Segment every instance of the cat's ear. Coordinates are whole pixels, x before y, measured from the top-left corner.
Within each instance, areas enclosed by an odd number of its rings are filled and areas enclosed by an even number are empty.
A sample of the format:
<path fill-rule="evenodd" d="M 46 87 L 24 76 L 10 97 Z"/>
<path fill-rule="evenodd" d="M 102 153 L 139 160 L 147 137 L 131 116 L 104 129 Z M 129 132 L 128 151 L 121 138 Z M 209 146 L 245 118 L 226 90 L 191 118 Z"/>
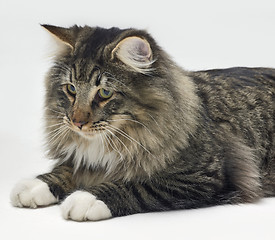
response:
<path fill-rule="evenodd" d="M 79 27 L 75 26 L 68 28 L 59 27 L 51 25 L 43 24 L 45 25 L 40 25 L 43 27 L 48 31 L 59 41 L 61 41 L 61 43 L 65 44 L 73 49 L 75 47 L 76 39 L 77 35 L 79 31 Z"/>
<path fill-rule="evenodd" d="M 112 58 L 116 57 L 115 56 L 119 59 L 125 64 L 131 67 L 136 71 L 145 74 L 151 71 L 152 71 L 153 57 L 152 51 L 150 45 L 147 40 L 144 39 L 136 36 L 132 36 L 124 39 L 119 42 L 113 50 L 112 53 Z"/>

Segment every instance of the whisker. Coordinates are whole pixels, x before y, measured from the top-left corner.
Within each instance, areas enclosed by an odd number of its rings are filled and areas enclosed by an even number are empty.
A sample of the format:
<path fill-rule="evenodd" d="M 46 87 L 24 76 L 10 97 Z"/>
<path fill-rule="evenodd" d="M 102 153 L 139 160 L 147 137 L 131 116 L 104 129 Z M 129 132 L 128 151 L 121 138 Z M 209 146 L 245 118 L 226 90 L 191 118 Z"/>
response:
<path fill-rule="evenodd" d="M 55 138 L 56 139 L 50 142 L 53 146 L 54 145 L 58 143 L 57 148 L 56 146 L 56 150 L 58 150 L 61 143 L 60 137 L 61 138 L 63 136 L 64 132 L 66 132 L 67 129 L 63 130 L 61 133 L 60 131 L 59 135 Z"/>
<path fill-rule="evenodd" d="M 64 126 L 60 126 L 60 127 L 54 130 L 49 133 L 48 134 L 49 138 L 50 136 L 49 142 L 50 142 L 54 139 L 64 130 Z"/>
<path fill-rule="evenodd" d="M 116 138 L 124 147 L 128 152 L 130 154 L 131 158 L 133 157 L 132 154 L 128 148 L 122 141 L 122 140 L 117 137 L 110 129 L 105 129 L 112 134 L 112 136 Z"/>
<path fill-rule="evenodd" d="M 66 130 L 67 126 L 61 125 L 63 126 L 61 126 L 58 128 L 50 132 L 49 134 L 50 136 L 53 132 L 53 136 L 51 136 L 50 140 L 49 138 L 49 143 L 54 144 L 60 137 L 61 133 L 65 130 Z"/>
<path fill-rule="evenodd" d="M 60 132 L 60 129 L 64 126 L 61 126 L 57 128 L 52 130 L 49 132 L 47 132 L 48 137 L 53 137 L 59 130 Z"/>
<path fill-rule="evenodd" d="M 163 132 L 162 128 L 161 127 L 154 117 L 149 113 L 147 113 L 156 124 L 161 132 Z"/>
<path fill-rule="evenodd" d="M 106 141 L 107 135 L 106 137 L 107 133 L 103 132 L 102 133 L 102 137 L 104 138 L 104 142 L 106 142 Z M 111 152 L 109 146 L 108 142 L 106 145 L 109 153 Z"/>
<path fill-rule="evenodd" d="M 65 117 L 63 116 L 64 117 L 58 116 L 54 116 L 50 117 L 43 117 L 43 119 L 63 119 Z"/>
<path fill-rule="evenodd" d="M 58 150 L 60 148 L 61 142 L 62 144 L 64 140 L 65 142 L 68 137 L 70 130 L 70 128 L 66 126 L 66 129 L 64 131 L 63 136 L 60 140 L 58 145 L 57 148 Z"/>
<path fill-rule="evenodd" d="M 65 124 L 63 123 L 58 127 L 57 127 L 52 130 L 48 132 L 49 135 L 54 133 L 58 131 L 63 128 Z"/>
<path fill-rule="evenodd" d="M 102 135 L 102 133 L 99 134 L 102 144 L 103 148 L 103 152 L 105 153 L 105 146 L 104 141 Z"/>
<path fill-rule="evenodd" d="M 137 143 L 140 147 L 141 147 L 147 152 L 152 155 L 153 155 L 148 149 L 139 142 L 124 131 L 112 125 L 108 125 L 107 127 L 106 125 L 106 129 L 108 126 L 109 130 L 110 128 L 114 130 L 114 131 L 118 133 L 130 141 L 133 142 Z"/>
<path fill-rule="evenodd" d="M 153 135 L 149 128 L 144 124 L 139 121 L 132 119 L 128 119 L 120 118 L 122 119 L 118 119 L 108 120 L 110 122 L 114 121 L 112 122 L 120 121 L 124 120 L 133 122 L 139 124 L 145 128 L 151 135 Z"/>
<path fill-rule="evenodd" d="M 119 150 L 117 146 L 111 137 L 107 135 L 107 137 L 110 141 L 111 142 L 113 147 L 114 147 L 117 152 L 119 152 Z"/>
<path fill-rule="evenodd" d="M 62 122 L 55 124 L 44 127 L 47 128 L 45 129 L 50 128 L 62 125 L 65 123 L 63 122 Z"/>
<path fill-rule="evenodd" d="M 108 142 L 111 148 L 120 155 L 120 159 L 122 160 L 123 159 L 123 155 L 122 154 L 118 149 L 114 142 L 108 134 L 105 135 Z"/>

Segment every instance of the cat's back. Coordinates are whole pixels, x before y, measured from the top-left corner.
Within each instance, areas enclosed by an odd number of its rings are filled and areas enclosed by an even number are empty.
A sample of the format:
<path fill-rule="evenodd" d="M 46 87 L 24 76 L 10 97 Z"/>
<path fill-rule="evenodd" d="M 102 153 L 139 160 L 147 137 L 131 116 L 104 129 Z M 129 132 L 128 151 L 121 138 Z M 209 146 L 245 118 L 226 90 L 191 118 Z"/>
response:
<path fill-rule="evenodd" d="M 253 68 L 235 67 L 237 68 L 218 69 L 194 72 L 190 74 L 197 87 L 198 93 L 202 100 L 209 105 L 213 104 L 218 107 L 219 103 L 224 107 L 228 107 L 228 111 L 232 107 L 238 109 L 242 108 L 246 109 L 248 108 L 253 109 L 253 108 L 266 105 L 274 108 L 274 104 L 270 104 L 275 101 L 275 69 L 269 68 Z"/>
<path fill-rule="evenodd" d="M 244 90 L 245 88 L 250 89 L 261 87 L 265 88 L 266 87 L 275 88 L 275 69 L 271 68 L 255 68 L 237 67 L 233 67 L 235 68 L 219 69 L 208 70 L 202 71 L 192 72 L 191 75 L 197 84 L 210 85 L 214 88 L 217 86 L 222 86 L 228 90 L 232 90 L 232 88 L 236 90 Z"/>
<path fill-rule="evenodd" d="M 239 68 L 220 69 L 195 72 L 191 73 L 190 75 L 196 85 L 197 93 L 201 100 L 202 108 L 206 116 L 217 126 L 225 127 L 231 130 L 235 135 L 246 139 L 250 146 L 257 147 L 265 145 L 266 137 L 274 134 L 275 98 L 275 69 L 269 68 Z"/>

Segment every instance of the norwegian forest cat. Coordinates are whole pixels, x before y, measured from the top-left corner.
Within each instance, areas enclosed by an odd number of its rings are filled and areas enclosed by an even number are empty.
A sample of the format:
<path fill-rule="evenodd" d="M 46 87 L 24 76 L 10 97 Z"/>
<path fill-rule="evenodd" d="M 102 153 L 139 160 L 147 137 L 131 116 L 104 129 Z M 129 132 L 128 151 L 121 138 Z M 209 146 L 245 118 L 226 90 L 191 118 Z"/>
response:
<path fill-rule="evenodd" d="M 147 32 L 133 29 L 121 30 L 117 28 L 105 29 L 97 27 L 78 27 L 64 28 L 47 25 L 43 25 L 61 44 L 53 65 L 46 78 L 46 95 L 45 108 L 47 147 L 49 157 L 56 160 L 56 164 L 50 173 L 40 175 L 35 179 L 18 182 L 11 194 L 11 201 L 14 206 L 35 208 L 61 202 L 62 217 L 78 221 L 99 220 L 119 216 L 156 211 L 196 208 L 220 204 L 254 202 L 262 197 L 275 196 L 275 70 L 264 68 L 236 68 L 195 72 L 188 72 L 176 65 Z"/>

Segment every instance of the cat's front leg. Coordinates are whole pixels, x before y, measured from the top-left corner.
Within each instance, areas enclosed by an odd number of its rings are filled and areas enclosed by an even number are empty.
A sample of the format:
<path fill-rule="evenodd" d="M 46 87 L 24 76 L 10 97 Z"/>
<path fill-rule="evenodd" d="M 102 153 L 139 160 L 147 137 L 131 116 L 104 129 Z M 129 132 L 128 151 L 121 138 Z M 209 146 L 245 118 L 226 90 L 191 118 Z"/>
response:
<path fill-rule="evenodd" d="M 195 208 L 209 205 L 216 190 L 219 186 L 219 183 L 209 178 L 204 183 L 200 175 L 196 178 L 186 178 L 175 175 L 168 176 L 168 178 L 164 178 L 141 182 L 108 182 L 81 191 L 77 191 L 65 199 L 61 206 L 62 214 L 65 219 L 71 219 L 76 221 L 97 220 L 108 219 L 106 218 L 149 212 L 164 211 L 178 209 Z"/>
<path fill-rule="evenodd" d="M 38 176 L 37 178 L 28 180 L 24 180 L 16 184 L 12 191 L 10 196 L 11 204 L 16 207 L 23 207 L 36 208 L 42 206 L 48 206 L 57 203 L 65 197 L 68 193 L 72 191 L 74 185 L 72 181 L 72 171 L 70 167 L 66 166 L 58 166 L 53 169 L 52 172 Z"/>

